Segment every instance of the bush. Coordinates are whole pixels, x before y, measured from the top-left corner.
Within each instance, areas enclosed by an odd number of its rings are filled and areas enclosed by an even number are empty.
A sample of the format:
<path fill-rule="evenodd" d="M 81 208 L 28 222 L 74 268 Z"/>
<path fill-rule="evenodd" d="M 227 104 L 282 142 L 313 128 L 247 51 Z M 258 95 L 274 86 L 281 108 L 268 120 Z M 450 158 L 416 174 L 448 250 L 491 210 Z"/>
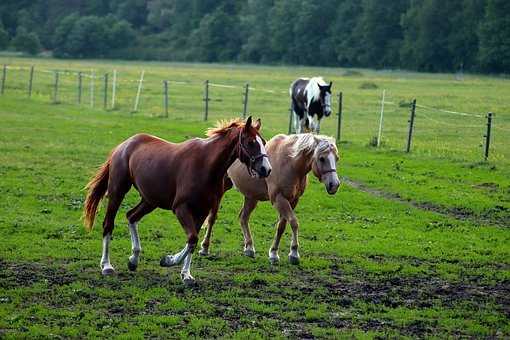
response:
<path fill-rule="evenodd" d="M 371 82 L 364 82 L 358 87 L 361 89 L 378 89 L 378 87 L 375 83 Z"/>

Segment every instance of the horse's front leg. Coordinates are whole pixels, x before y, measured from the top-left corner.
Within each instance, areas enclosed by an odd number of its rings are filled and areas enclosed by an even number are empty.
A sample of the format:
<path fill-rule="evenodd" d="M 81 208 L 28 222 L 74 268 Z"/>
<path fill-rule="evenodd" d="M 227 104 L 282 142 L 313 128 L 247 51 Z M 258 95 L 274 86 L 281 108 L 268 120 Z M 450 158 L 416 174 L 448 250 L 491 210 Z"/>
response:
<path fill-rule="evenodd" d="M 159 265 L 166 267 L 176 265 L 184 260 L 184 264 L 181 271 L 181 278 L 184 284 L 188 286 L 194 284 L 195 280 L 191 275 L 190 271 L 191 261 L 191 255 L 195 248 L 198 241 L 198 232 L 201 226 L 196 223 L 194 218 L 189 208 L 184 204 L 183 204 L 175 209 L 175 213 L 187 236 L 187 244 L 179 253 L 172 255 L 167 255 L 162 258 Z M 201 219 L 200 223 L 203 223 Z"/>
<path fill-rule="evenodd" d="M 244 255 L 251 257 L 255 257 L 255 249 L 253 244 L 253 240 L 250 229 L 249 224 L 249 219 L 251 214 L 255 208 L 257 204 L 256 200 L 245 197 L 243 206 L 239 214 L 240 222 L 244 237 Z"/>

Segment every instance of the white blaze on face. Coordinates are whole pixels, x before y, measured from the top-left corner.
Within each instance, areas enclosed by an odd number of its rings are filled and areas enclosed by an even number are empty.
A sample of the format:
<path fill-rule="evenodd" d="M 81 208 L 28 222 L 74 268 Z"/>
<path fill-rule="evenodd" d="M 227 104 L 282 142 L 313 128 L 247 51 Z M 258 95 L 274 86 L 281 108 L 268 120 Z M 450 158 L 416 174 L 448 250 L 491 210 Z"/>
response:
<path fill-rule="evenodd" d="M 264 145 L 262 140 L 260 136 L 256 136 L 256 141 L 258 142 L 260 149 L 261 154 L 263 155 L 267 155 L 267 152 Z M 263 157 L 262 162 L 262 166 L 263 166 L 268 170 L 272 169 L 271 168 L 271 166 L 269 162 L 268 157 Z"/>
<path fill-rule="evenodd" d="M 331 94 L 328 92 L 326 92 L 324 98 L 326 110 L 327 108 L 330 112 L 331 110 Z"/>

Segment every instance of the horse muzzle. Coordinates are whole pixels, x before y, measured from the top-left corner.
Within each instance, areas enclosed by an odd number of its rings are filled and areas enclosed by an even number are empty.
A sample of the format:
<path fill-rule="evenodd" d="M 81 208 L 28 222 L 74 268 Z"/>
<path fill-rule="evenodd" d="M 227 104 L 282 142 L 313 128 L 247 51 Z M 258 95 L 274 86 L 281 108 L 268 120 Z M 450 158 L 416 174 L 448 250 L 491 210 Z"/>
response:
<path fill-rule="evenodd" d="M 340 185 L 340 182 L 336 173 L 337 172 L 333 173 L 330 173 L 323 176 L 322 181 L 325 187 L 328 194 L 333 195 L 337 192 Z"/>

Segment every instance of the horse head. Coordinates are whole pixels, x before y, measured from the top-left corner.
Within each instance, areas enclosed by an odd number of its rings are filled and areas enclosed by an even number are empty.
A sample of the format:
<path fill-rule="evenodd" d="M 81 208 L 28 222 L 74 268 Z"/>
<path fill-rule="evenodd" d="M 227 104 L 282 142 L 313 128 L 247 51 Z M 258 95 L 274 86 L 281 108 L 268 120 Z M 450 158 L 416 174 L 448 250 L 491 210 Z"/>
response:
<path fill-rule="evenodd" d="M 322 107 L 323 112 L 326 117 L 330 115 L 331 115 L 332 110 L 331 109 L 331 92 L 332 82 L 331 82 L 327 85 L 322 85 L 318 84 L 319 90 L 320 88 L 320 93 L 319 100 Z"/>
<path fill-rule="evenodd" d="M 336 146 L 327 140 L 321 140 L 315 149 L 312 166 L 312 170 L 314 174 L 325 186 L 328 193 L 332 195 L 336 193 L 340 184 L 340 182 L 336 170 L 336 163 L 338 160 L 338 152 Z"/>
<path fill-rule="evenodd" d="M 238 143 L 238 157 L 241 162 L 246 165 L 249 173 L 253 176 L 257 175 L 262 178 L 268 177 L 272 169 L 268 157 L 264 144 L 265 144 L 260 134 L 261 122 L 258 118 L 253 125 L 251 115 L 246 121 L 243 128 L 240 131 Z"/>

